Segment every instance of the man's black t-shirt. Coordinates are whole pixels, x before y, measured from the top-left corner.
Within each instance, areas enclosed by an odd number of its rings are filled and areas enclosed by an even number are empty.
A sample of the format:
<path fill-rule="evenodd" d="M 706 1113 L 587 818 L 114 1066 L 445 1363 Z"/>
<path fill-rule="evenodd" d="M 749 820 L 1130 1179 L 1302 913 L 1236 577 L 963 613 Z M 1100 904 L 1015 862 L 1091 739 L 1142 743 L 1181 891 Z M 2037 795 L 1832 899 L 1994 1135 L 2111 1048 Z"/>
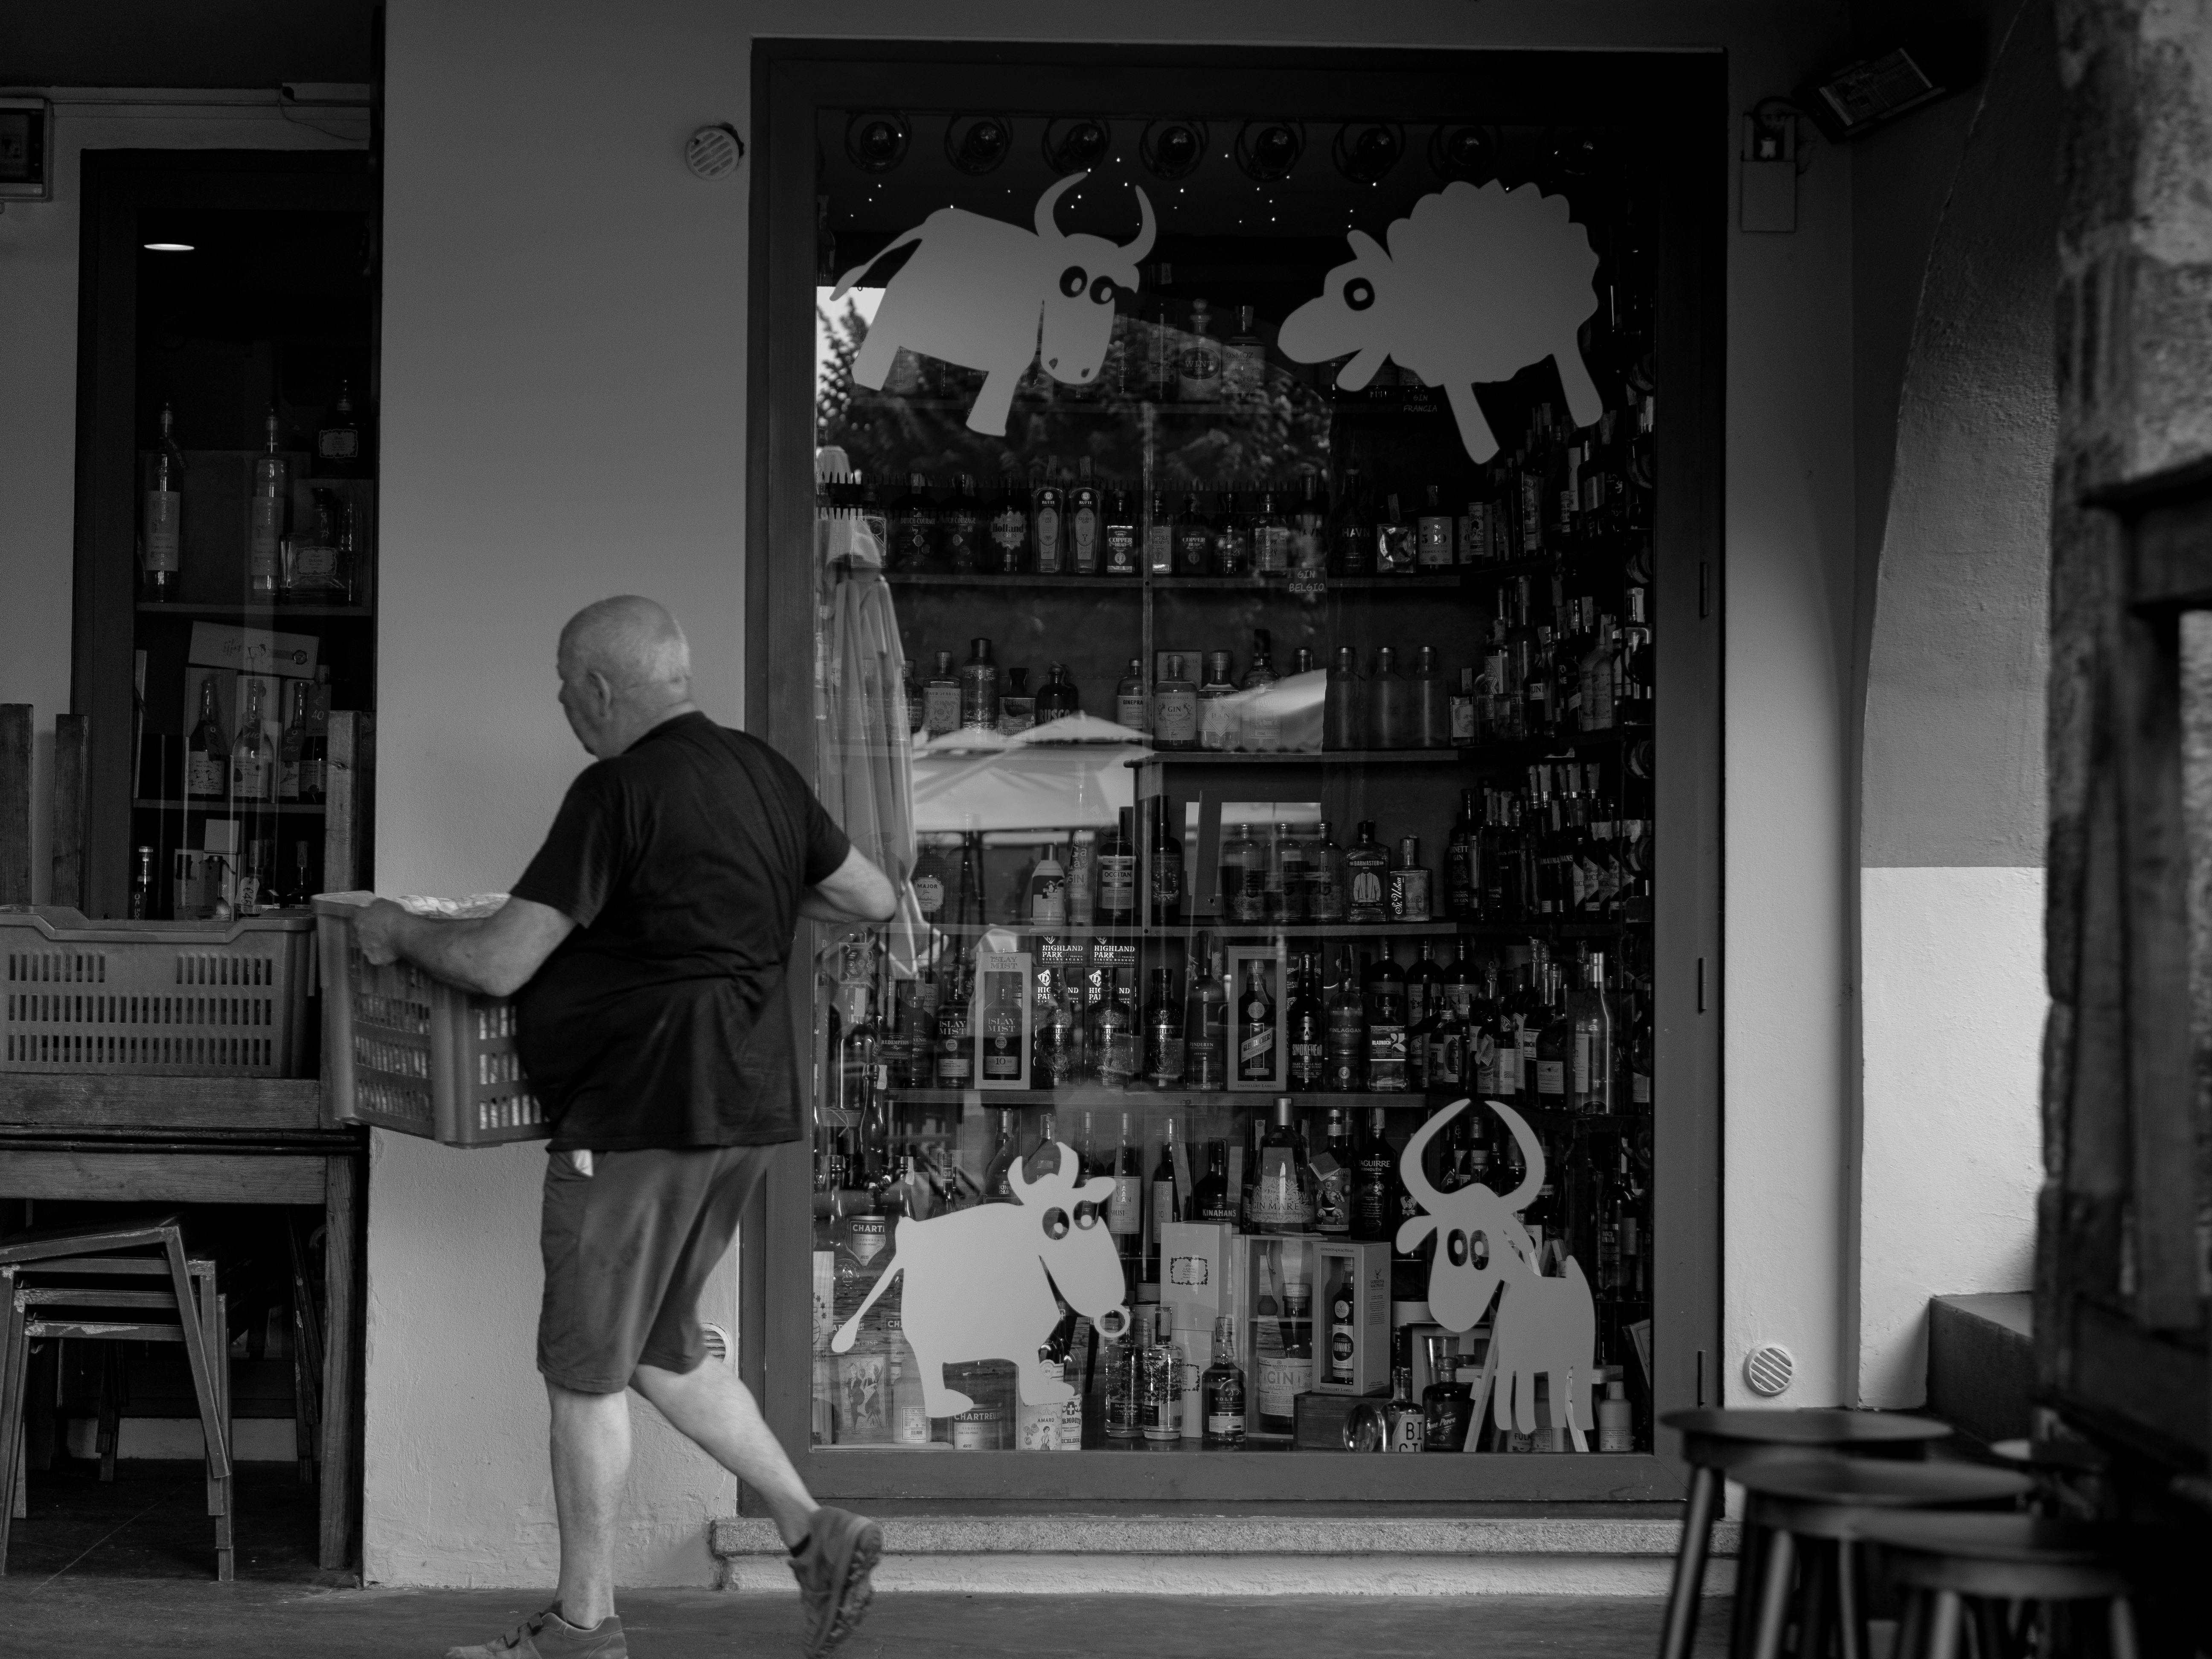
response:
<path fill-rule="evenodd" d="M 800 1133 L 783 983 L 802 890 L 832 874 L 845 860 L 849 843 L 789 762 L 760 741 L 691 711 L 655 726 L 622 756 L 592 764 L 573 783 L 544 843 L 512 893 L 564 912 L 578 924 L 518 994 L 520 1054 L 526 1076 L 555 1125 L 552 1150 L 611 1150 L 762 1145 L 796 1139 Z"/>

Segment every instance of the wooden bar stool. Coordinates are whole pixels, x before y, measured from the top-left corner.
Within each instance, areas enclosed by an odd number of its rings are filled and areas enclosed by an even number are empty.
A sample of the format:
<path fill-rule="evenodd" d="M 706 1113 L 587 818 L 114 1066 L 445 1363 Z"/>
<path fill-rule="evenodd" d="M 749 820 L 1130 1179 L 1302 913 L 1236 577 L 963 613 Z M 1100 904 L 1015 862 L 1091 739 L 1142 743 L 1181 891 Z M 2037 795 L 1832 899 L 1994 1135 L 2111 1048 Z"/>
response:
<path fill-rule="evenodd" d="M 2135 1582 L 2127 1563 L 2140 1563 L 2148 1553 L 2145 1534 L 2135 1529 L 2025 1515 L 1898 1514 L 1865 1516 L 1859 1531 L 1862 1540 L 1879 1546 L 1887 1574 L 1909 1594 L 1894 1659 L 1955 1659 L 1969 1614 L 1981 1659 L 2007 1659 L 2015 1654 L 2052 1659 L 2108 1648 L 2112 1659 L 2136 1659 L 2139 1649 L 2130 1595 Z M 2075 1617 L 2081 1603 L 2102 1604 L 2080 1611 L 2103 1614 L 2093 1623 Z M 2103 1626 L 2104 1643 L 2084 1640 L 2097 1624 Z"/>
<path fill-rule="evenodd" d="M 1869 1659 L 1862 1559 L 1856 1546 L 1862 1525 L 1876 1511 L 1974 1508 L 2015 1503 L 2033 1489 L 2032 1480 L 2013 1471 L 1959 1463 L 1881 1462 L 1810 1454 L 1747 1466 L 1735 1474 L 1748 1494 L 1747 1520 L 1767 1534 L 1755 1588 L 1748 1594 L 1740 1578 L 1737 1600 L 1756 1604 L 1749 1625 L 1739 1620 L 1730 1659 L 1779 1659 L 1794 1598 L 1796 1615 L 1796 1659 L 1826 1659 L 1832 1637 L 1838 1659 Z"/>
<path fill-rule="evenodd" d="M 208 1514 L 215 1520 L 217 1578 L 234 1577 L 227 1321 L 213 1261 L 187 1258 L 176 1215 L 115 1225 L 73 1227 L 17 1234 L 0 1247 L 0 1573 L 4 1573 L 9 1528 L 16 1511 L 25 1386 L 30 1344 L 39 1339 L 179 1342 L 185 1349 L 206 1448 Z M 166 1279 L 165 1288 L 112 1282 Z"/>
<path fill-rule="evenodd" d="M 1929 1444 L 1952 1433 L 1946 1425 L 1923 1418 L 1827 1408 L 1805 1410 L 1699 1408 L 1668 1413 L 1661 1422 L 1683 1437 L 1683 1455 L 1693 1472 L 1660 1649 L 1661 1659 L 1687 1659 L 1692 1650 L 1713 1523 L 1719 1514 L 1723 1482 L 1738 1469 L 1763 1460 L 1823 1450 L 1843 1455 L 1896 1459 L 1919 1459 Z M 1738 1555 L 1736 1631 L 1745 1632 L 1747 1587 L 1753 1582 L 1758 1539 L 1754 1529 L 1747 1524 Z"/>

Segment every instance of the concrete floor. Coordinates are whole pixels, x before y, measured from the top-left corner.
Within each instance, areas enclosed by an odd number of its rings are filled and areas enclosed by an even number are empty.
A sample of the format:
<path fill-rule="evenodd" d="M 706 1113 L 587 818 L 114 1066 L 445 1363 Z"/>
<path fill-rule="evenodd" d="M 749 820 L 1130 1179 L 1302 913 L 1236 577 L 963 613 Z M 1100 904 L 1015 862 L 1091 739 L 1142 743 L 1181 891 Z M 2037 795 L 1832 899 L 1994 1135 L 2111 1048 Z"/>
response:
<path fill-rule="evenodd" d="M 1267 1600 L 914 1595 L 880 1596 L 861 1630 L 841 1651 L 853 1659 L 991 1659 L 1141 1649 L 1148 1659 L 1340 1659 L 1481 1653 L 1487 1659 L 1575 1655 L 1576 1659 L 1647 1659 L 1656 1648 L 1661 1605 L 1639 1599 L 1494 1596 L 1460 1599 L 1271 1598 Z M 0 1651 L 9 1659 L 84 1659 L 84 1656 L 222 1656 L 222 1659 L 439 1657 L 449 1644 L 487 1640 L 544 1605 L 530 1596 L 497 1591 L 322 1590 L 264 1583 L 212 1583 L 64 1577 L 41 1582 L 12 1575 L 0 1583 Z M 696 1659 L 795 1652 L 799 1626 L 797 1597 L 669 1590 L 629 1592 L 620 1601 L 635 1659 Z M 1699 1659 L 1725 1652 L 1726 1604 L 1712 1603 L 1700 1626 Z"/>

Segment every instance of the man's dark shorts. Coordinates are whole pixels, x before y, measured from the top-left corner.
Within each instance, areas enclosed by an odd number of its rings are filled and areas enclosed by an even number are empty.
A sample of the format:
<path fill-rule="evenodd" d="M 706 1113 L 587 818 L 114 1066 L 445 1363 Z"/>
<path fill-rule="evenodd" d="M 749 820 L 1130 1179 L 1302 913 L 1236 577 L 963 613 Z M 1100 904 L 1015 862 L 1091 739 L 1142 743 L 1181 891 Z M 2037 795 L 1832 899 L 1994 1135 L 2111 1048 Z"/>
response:
<path fill-rule="evenodd" d="M 621 1392 L 640 1363 L 680 1374 L 694 1370 L 707 1356 L 696 1307 L 707 1279 L 729 1250 L 743 1209 L 775 1149 L 771 1146 L 672 1150 L 649 1149 L 598 1152 L 589 1177 L 577 1172 L 571 1153 L 550 1153 L 545 1176 L 541 1236 L 544 1281 L 537 1365 L 550 1382 L 576 1392 Z"/>

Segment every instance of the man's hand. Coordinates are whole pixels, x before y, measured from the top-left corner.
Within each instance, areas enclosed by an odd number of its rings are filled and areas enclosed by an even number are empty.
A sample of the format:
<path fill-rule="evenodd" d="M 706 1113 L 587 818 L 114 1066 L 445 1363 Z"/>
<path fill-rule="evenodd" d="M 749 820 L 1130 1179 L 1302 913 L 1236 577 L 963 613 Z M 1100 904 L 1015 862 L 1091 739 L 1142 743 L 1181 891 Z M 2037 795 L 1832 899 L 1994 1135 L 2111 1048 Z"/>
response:
<path fill-rule="evenodd" d="M 406 910 L 390 900 L 378 898 L 359 913 L 354 921 L 356 937 L 365 957 L 373 965 L 388 965 L 401 958 L 400 932 L 411 919 Z"/>

